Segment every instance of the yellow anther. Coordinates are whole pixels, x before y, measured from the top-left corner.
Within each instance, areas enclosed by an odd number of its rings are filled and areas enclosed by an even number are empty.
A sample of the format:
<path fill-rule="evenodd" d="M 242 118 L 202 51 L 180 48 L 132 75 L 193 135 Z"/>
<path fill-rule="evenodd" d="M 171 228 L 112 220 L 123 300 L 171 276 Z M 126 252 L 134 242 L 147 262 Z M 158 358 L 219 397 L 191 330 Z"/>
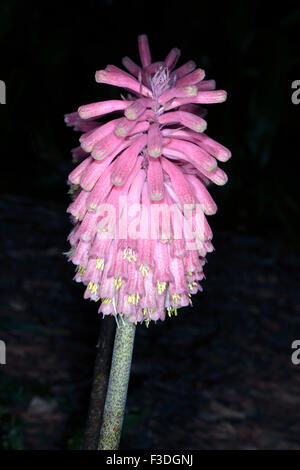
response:
<path fill-rule="evenodd" d="M 92 294 L 96 293 L 98 289 L 98 285 L 99 284 L 95 283 L 92 285 L 91 292 Z"/>
<path fill-rule="evenodd" d="M 93 286 L 93 283 L 90 281 L 88 285 L 88 289 L 91 290 L 92 290 Z"/>
<path fill-rule="evenodd" d="M 102 231 L 105 232 L 109 231 L 108 230 L 107 226 L 106 228 L 105 226 Z"/>
<path fill-rule="evenodd" d="M 173 294 L 172 297 L 174 303 L 177 304 L 178 304 L 178 300 L 180 299 L 180 295 L 178 294 Z"/>
<path fill-rule="evenodd" d="M 96 263 L 96 269 L 101 269 L 102 272 L 104 268 L 104 259 L 102 258 L 97 258 Z"/>
<path fill-rule="evenodd" d="M 189 275 L 187 276 L 192 276 L 194 274 L 191 272 L 186 273 Z"/>
<path fill-rule="evenodd" d="M 117 290 L 121 287 L 122 283 L 122 279 L 120 276 L 117 280 L 117 278 L 114 278 L 114 284 Z"/>
<path fill-rule="evenodd" d="M 152 319 L 148 318 L 145 320 L 146 327 L 148 328 L 149 326 L 149 324 L 151 320 Z"/>
<path fill-rule="evenodd" d="M 78 271 L 81 275 L 84 274 L 85 270 L 80 264 L 78 267 Z"/>
<path fill-rule="evenodd" d="M 167 283 L 165 282 L 163 282 L 157 281 L 157 285 L 158 293 L 161 294 L 165 291 Z"/>
<path fill-rule="evenodd" d="M 102 300 L 103 303 L 108 304 L 106 303 L 111 303 L 112 299 L 108 297 L 104 297 Z"/>
<path fill-rule="evenodd" d="M 136 261 L 136 256 L 132 248 L 125 248 L 123 252 L 123 258 L 124 260 L 127 259 L 129 263 L 130 262 L 133 260 Z"/>
<path fill-rule="evenodd" d="M 144 277 L 148 275 L 149 271 L 149 267 L 142 264 L 141 264 L 139 268 L 139 270 Z"/>
<path fill-rule="evenodd" d="M 128 296 L 128 301 L 129 303 L 133 303 L 134 305 L 138 305 L 137 304 L 140 298 L 140 296 L 137 292 L 136 294 L 132 294 Z"/>

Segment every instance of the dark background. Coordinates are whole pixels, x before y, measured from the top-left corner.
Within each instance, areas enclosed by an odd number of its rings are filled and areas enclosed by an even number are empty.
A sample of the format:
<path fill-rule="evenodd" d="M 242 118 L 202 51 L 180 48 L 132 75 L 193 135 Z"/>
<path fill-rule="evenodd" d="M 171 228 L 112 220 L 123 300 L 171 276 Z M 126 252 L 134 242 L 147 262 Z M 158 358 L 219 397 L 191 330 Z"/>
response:
<path fill-rule="evenodd" d="M 225 289 L 227 281 L 233 288 L 248 279 L 259 279 L 264 288 L 269 281 L 272 295 L 259 299 L 257 287 L 250 283 L 246 292 L 250 307 L 261 312 L 266 299 L 274 299 L 275 304 L 267 307 L 271 323 L 274 314 L 279 314 L 276 326 L 268 330 L 269 340 L 293 324 L 295 316 L 289 317 L 292 307 L 298 308 L 297 285 L 298 268 L 299 174 L 296 168 L 299 157 L 299 107 L 291 103 L 292 82 L 300 78 L 299 34 L 300 8 L 288 2 L 275 3 L 226 1 L 221 3 L 188 1 L 179 3 L 169 2 L 124 1 L 47 2 L 38 5 L 31 2 L 1 0 L 0 8 L 1 79 L 6 82 L 7 104 L 0 107 L 1 151 L 1 190 L 3 286 L 3 339 L 7 338 L 8 349 L 15 341 L 18 352 L 11 369 L 9 364 L 3 367 L 3 447 L 55 448 L 77 445 L 84 427 L 98 324 L 93 306 L 82 300 L 80 287 L 72 284 L 72 269 L 60 256 L 70 227 L 64 213 L 68 203 L 66 179 L 72 167 L 70 149 L 78 145 L 78 134 L 64 126 L 64 113 L 74 111 L 82 104 L 119 96 L 119 90 L 94 83 L 94 73 L 110 63 L 120 66 L 122 57 L 127 55 L 138 62 L 137 34 L 148 33 L 153 60 L 161 60 L 175 46 L 182 50 L 181 64 L 190 59 L 206 70 L 206 77 L 216 79 L 218 88 L 228 90 L 228 101 L 223 105 L 208 105 L 208 134 L 231 149 L 233 157 L 223 168 L 230 178 L 225 188 L 211 188 L 219 209 L 211 224 L 217 235 L 217 252 L 211 260 L 215 267 L 208 292 L 197 300 L 201 309 L 206 306 L 211 314 L 206 320 L 216 327 L 199 324 L 199 336 L 211 327 L 213 342 L 230 333 L 230 345 L 222 345 L 225 352 L 235 347 L 233 328 L 237 325 L 236 337 L 254 333 L 253 345 L 258 344 L 256 333 L 265 327 L 255 319 L 250 322 L 245 299 L 238 295 L 236 310 L 231 306 L 235 295 Z M 49 436 L 40 442 L 28 434 L 28 407 L 35 396 L 57 397 L 55 411 L 49 411 Z M 82 341 L 87 349 L 86 354 L 68 352 L 65 359 L 71 385 L 78 373 L 82 382 L 74 403 L 70 405 L 70 389 L 57 390 L 47 381 L 54 370 L 60 369 L 60 357 Z M 63 331 L 72 331 L 70 339 L 53 332 L 49 345 L 43 336 L 36 350 L 30 351 L 37 371 L 36 377 L 26 374 L 32 367 L 20 344 L 36 342 L 38 328 L 58 328 L 60 324 Z M 161 436 L 155 437 L 155 424 L 128 398 L 132 419 L 146 420 L 149 433 L 144 445 L 150 447 L 165 442 Z M 245 429 L 230 442 L 232 446 L 276 447 L 274 443 L 252 442 Z M 60 354 L 43 377 L 38 357 L 54 357 L 58 343 Z M 223 448 L 215 435 L 205 444 L 199 433 L 199 448 Z M 285 423 L 280 429 L 287 440 L 280 441 L 283 448 L 292 447 L 285 434 L 292 424 Z M 283 349 L 288 366 L 289 340 L 298 334 L 287 334 Z M 282 313 L 276 302 L 283 298 L 292 304 L 288 310 L 282 303 Z M 147 332 L 142 334 L 138 348 L 147 348 Z M 229 324 L 222 320 L 224 301 L 228 308 Z M 145 383 L 144 371 L 133 371 L 133 378 L 141 372 L 140 382 Z M 187 442 L 174 439 L 173 446 L 188 446 Z M 269 343 L 276 368 L 280 361 Z M 156 337 L 163 334 L 167 339 L 169 329 L 165 328 L 162 333 L 150 333 Z M 204 333 L 205 341 L 198 346 L 204 352 L 208 340 Z M 221 287 L 226 291 L 226 301 L 219 295 Z M 42 421 L 32 419 L 31 426 L 40 426 Z M 134 435 L 125 443 L 134 448 Z M 169 354 L 167 342 L 163 346 L 163 354 Z M 227 361 L 217 367 L 225 368 L 230 366 Z M 23 358 L 23 368 L 15 366 Z M 151 399 L 144 409 L 153 407 Z M 170 430 L 177 428 L 171 419 Z M 188 429 L 178 420 L 179 428 Z M 291 410 L 281 412 L 291 417 Z M 147 368 L 151 370 L 151 354 Z M 270 422 L 270 433 L 275 425 Z"/>

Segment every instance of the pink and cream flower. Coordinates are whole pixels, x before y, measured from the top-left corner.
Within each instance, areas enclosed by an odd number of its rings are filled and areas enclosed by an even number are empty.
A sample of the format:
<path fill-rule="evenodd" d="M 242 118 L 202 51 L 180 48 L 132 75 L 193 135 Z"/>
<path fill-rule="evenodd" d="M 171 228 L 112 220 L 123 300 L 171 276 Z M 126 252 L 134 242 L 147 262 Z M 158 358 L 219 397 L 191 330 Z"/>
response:
<path fill-rule="evenodd" d="M 68 238 L 71 245 L 68 257 L 77 267 L 75 280 L 86 285 L 84 297 L 101 302 L 99 310 L 103 315 L 122 315 L 131 322 L 147 322 L 165 318 L 166 313 L 176 315 L 178 308 L 191 304 L 191 295 L 202 289 L 199 283 L 204 277 L 203 271 L 206 253 L 213 251 L 212 233 L 205 215 L 215 214 L 217 207 L 206 188 L 210 182 L 220 185 L 226 184 L 227 176 L 217 163 L 227 161 L 231 156 L 231 152 L 206 134 L 205 110 L 201 104 L 219 103 L 226 100 L 226 91 L 215 89 L 215 80 L 204 80 L 205 74 L 192 60 L 176 68 L 180 53 L 179 48 L 172 49 L 164 61 L 152 62 L 147 36 L 142 34 L 138 39 L 141 67 L 125 56 L 122 62 L 127 72 L 111 64 L 96 73 L 96 81 L 126 89 L 126 97 L 83 105 L 75 112 L 65 116 L 66 124 L 83 133 L 80 139 L 80 146 L 72 151 L 74 161 L 80 162 L 68 177 L 73 201 L 67 210 L 72 216 L 75 226 Z M 106 117 L 113 112 L 113 117 Z"/>

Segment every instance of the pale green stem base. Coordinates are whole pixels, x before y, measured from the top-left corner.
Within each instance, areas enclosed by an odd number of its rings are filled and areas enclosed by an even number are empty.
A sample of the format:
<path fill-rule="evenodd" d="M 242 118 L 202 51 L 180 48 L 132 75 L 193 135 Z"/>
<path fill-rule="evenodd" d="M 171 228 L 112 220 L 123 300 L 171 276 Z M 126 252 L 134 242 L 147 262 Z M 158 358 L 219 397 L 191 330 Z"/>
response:
<path fill-rule="evenodd" d="M 130 372 L 135 333 L 136 328 L 134 324 L 122 319 L 121 320 L 116 332 L 109 382 L 107 392 L 98 449 L 101 450 L 118 450 L 125 409 Z"/>

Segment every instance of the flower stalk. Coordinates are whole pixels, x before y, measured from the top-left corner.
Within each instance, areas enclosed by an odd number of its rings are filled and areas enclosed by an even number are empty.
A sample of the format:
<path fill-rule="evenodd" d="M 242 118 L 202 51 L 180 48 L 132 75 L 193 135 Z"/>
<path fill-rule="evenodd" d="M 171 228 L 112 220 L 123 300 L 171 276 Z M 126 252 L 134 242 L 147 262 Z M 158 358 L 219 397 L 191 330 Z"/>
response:
<path fill-rule="evenodd" d="M 129 322 L 122 317 L 116 330 L 110 376 L 107 391 L 105 405 L 98 449 L 101 450 L 118 450 L 120 439 L 124 417 L 132 357 L 136 327 L 134 323 Z"/>

